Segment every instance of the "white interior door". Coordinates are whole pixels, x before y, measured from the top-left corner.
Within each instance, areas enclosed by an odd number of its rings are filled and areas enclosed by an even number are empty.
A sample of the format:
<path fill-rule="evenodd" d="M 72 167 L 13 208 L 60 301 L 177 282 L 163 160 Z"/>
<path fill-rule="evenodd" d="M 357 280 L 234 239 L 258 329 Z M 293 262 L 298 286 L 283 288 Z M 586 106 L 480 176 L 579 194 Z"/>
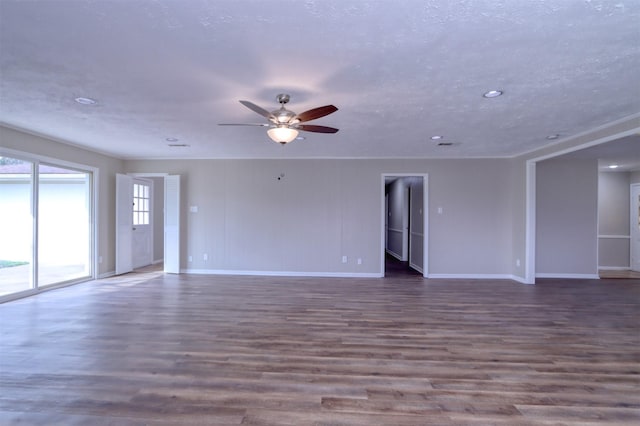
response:
<path fill-rule="evenodd" d="M 123 274 L 133 270 L 132 255 L 133 225 L 132 203 L 133 193 L 133 178 L 129 176 L 117 173 L 116 178 L 116 274 Z"/>
<path fill-rule="evenodd" d="M 631 197 L 630 204 L 631 208 L 630 215 L 631 220 L 630 227 L 630 236 L 631 270 L 640 272 L 640 184 L 633 184 L 631 187 Z"/>
<path fill-rule="evenodd" d="M 153 258 L 153 181 L 144 179 L 135 178 L 133 181 L 132 214 L 132 265 L 134 269 L 152 264 Z"/>
<path fill-rule="evenodd" d="M 169 273 L 180 273 L 180 175 L 170 175 L 165 177 L 165 184 L 164 193 L 165 197 L 164 228 L 164 272 Z"/>

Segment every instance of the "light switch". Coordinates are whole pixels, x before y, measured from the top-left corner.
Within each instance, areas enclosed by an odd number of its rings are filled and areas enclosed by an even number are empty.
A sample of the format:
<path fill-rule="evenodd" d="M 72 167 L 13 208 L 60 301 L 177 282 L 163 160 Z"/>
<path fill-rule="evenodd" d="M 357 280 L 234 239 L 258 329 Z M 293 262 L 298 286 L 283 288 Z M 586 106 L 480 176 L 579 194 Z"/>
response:
<path fill-rule="evenodd" d="M 190 206 L 190 212 L 193 213 L 197 213 L 198 211 L 198 206 Z"/>

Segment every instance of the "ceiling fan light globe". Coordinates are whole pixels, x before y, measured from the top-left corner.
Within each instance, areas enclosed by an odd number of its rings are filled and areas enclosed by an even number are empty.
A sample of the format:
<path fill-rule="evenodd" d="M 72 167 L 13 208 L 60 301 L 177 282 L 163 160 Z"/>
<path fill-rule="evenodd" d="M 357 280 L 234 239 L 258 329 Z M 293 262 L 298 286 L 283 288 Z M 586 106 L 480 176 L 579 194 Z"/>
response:
<path fill-rule="evenodd" d="M 299 133 L 296 129 L 284 126 L 280 126 L 282 127 L 277 127 L 271 128 L 267 131 L 268 135 L 273 141 L 278 143 L 283 144 L 289 143 L 296 139 Z"/>

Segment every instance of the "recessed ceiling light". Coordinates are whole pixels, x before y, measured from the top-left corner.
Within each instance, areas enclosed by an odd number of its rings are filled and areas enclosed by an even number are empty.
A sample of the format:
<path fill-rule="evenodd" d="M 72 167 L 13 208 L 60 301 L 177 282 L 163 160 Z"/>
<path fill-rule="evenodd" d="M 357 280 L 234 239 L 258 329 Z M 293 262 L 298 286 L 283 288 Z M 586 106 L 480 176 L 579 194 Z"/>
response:
<path fill-rule="evenodd" d="M 551 140 L 555 140 L 559 138 L 561 136 L 558 134 L 554 134 L 547 136 L 546 139 Z"/>
<path fill-rule="evenodd" d="M 431 136 L 430 140 L 439 140 L 443 139 L 443 136 L 439 135 L 438 135 Z"/>
<path fill-rule="evenodd" d="M 176 142 L 180 139 L 173 137 L 167 137 L 165 140 L 168 142 Z"/>
<path fill-rule="evenodd" d="M 616 164 L 611 164 L 613 165 L 609 165 L 608 168 L 611 169 L 616 169 L 620 166 Z"/>
<path fill-rule="evenodd" d="M 488 98 L 494 98 L 502 95 L 504 91 L 500 90 L 491 90 L 483 94 L 483 97 Z"/>
<path fill-rule="evenodd" d="M 297 135 L 296 140 L 304 140 L 307 138 L 304 136 L 298 136 Z"/>
<path fill-rule="evenodd" d="M 78 97 L 74 99 L 75 101 L 76 102 L 82 105 L 96 105 L 97 103 L 97 101 L 93 99 L 85 97 Z"/>

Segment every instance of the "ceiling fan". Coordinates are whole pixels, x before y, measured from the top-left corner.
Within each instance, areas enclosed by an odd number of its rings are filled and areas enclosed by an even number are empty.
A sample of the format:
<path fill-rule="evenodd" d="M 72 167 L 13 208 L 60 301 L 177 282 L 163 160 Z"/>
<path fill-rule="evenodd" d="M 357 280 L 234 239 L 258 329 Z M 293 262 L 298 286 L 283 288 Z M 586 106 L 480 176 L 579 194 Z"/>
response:
<path fill-rule="evenodd" d="M 235 124 L 221 123 L 218 125 L 227 126 L 256 126 L 269 127 L 268 136 L 274 141 L 283 145 L 293 141 L 298 135 L 298 131 L 303 131 L 319 133 L 336 133 L 339 129 L 331 127 L 317 125 L 303 124 L 303 123 L 323 117 L 332 113 L 339 109 L 332 105 L 328 105 L 319 107 L 297 114 L 285 108 L 285 104 L 289 103 L 290 97 L 288 94 L 278 94 L 276 98 L 281 105 L 279 109 L 270 112 L 263 108 L 249 101 L 241 100 L 239 102 L 248 108 L 268 119 L 270 123 L 250 124 Z"/>

